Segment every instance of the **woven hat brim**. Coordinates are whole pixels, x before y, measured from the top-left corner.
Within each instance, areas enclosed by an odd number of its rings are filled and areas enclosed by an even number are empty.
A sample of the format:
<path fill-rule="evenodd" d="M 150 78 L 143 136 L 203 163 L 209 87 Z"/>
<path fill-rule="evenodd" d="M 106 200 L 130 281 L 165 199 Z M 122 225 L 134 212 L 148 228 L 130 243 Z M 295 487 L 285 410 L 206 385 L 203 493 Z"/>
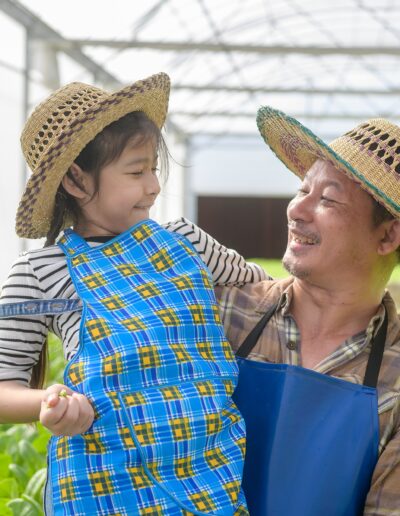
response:
<path fill-rule="evenodd" d="M 307 172 L 317 159 L 322 159 L 329 162 L 336 168 L 341 170 L 349 177 L 355 181 L 375 199 L 386 207 L 389 212 L 396 218 L 400 218 L 400 205 L 386 195 L 384 191 L 378 187 L 379 180 L 374 182 L 342 156 L 296 119 L 284 113 L 269 106 L 259 108 L 257 115 L 257 125 L 261 135 L 266 143 L 280 160 L 294 173 L 302 180 Z M 382 181 L 386 180 L 382 175 Z"/>
<path fill-rule="evenodd" d="M 63 177 L 71 165 L 88 143 L 107 126 L 129 113 L 136 111 L 144 112 L 161 130 L 167 116 L 170 87 L 170 81 L 168 75 L 159 73 L 115 92 L 91 108 L 86 110 L 84 114 L 74 120 L 49 149 L 39 169 L 32 173 L 27 183 L 19 205 L 16 217 L 16 231 L 18 236 L 32 239 L 41 238 L 47 235 L 53 214 L 56 193 Z"/>

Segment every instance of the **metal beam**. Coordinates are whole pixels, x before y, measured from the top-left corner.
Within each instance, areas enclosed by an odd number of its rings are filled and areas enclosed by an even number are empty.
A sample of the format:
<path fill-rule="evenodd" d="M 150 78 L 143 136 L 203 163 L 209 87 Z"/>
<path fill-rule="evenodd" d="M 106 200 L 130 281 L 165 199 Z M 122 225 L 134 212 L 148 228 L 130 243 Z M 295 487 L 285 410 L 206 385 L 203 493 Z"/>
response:
<path fill-rule="evenodd" d="M 78 48 L 85 46 L 117 48 L 151 49 L 165 51 L 179 51 L 224 52 L 237 52 L 270 55 L 279 55 L 300 54 L 316 56 L 327 55 L 352 55 L 356 56 L 381 55 L 385 55 L 400 56 L 400 46 L 394 46 L 308 46 L 266 45 L 219 43 L 184 41 L 153 41 L 93 39 L 64 39 L 61 41 L 57 39 L 52 40 L 49 36 L 49 43 L 53 44 L 63 50 L 67 49 Z"/>
<path fill-rule="evenodd" d="M 293 118 L 300 119 L 325 120 L 366 120 L 374 118 L 384 118 L 392 120 L 400 120 L 400 113 L 396 114 L 392 112 L 388 113 L 380 112 L 374 115 L 364 113 L 357 113 L 353 114 L 349 113 L 304 113 L 290 114 Z M 249 118 L 256 119 L 256 111 L 252 112 L 232 112 L 226 111 L 204 112 L 182 111 L 174 110 L 170 112 L 170 116 L 181 116 L 193 118 Z"/>
<path fill-rule="evenodd" d="M 97 81 L 108 86 L 117 88 L 123 86 L 122 82 L 85 54 L 77 47 L 70 47 L 68 41 L 62 36 L 16 0 L 0 0 L 0 10 L 15 20 L 26 28 L 32 38 L 55 42 L 56 46 L 72 59 L 94 75 Z M 186 138 L 186 133 L 176 124 L 169 118 L 168 125 L 183 138 Z"/>
<path fill-rule="evenodd" d="M 173 90 L 186 90 L 200 92 L 212 92 L 247 93 L 280 94 L 328 95 L 367 95 L 400 96 L 400 88 L 380 89 L 368 89 L 316 88 L 301 88 L 261 87 L 248 87 L 221 85 L 206 85 L 184 84 L 173 84 Z"/>
<path fill-rule="evenodd" d="M 114 76 L 105 70 L 102 66 L 98 64 L 85 54 L 81 50 L 75 46 L 71 47 L 67 45 L 63 45 L 67 40 L 43 21 L 37 16 L 16 0 L 0 0 L 0 10 L 25 27 L 30 33 L 31 38 L 35 38 L 42 39 L 46 41 L 51 40 L 57 44 L 56 46 L 60 48 L 64 46 L 63 52 L 93 74 L 100 83 L 109 84 L 120 85 L 120 81 Z"/>

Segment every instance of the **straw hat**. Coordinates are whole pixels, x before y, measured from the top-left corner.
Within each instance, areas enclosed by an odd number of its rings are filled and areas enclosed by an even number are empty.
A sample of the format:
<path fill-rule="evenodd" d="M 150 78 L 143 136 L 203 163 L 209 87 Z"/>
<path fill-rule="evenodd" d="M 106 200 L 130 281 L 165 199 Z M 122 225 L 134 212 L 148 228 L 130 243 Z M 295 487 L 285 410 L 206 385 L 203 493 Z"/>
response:
<path fill-rule="evenodd" d="M 45 236 L 48 232 L 53 214 L 55 195 L 63 177 L 73 162 L 88 143 L 108 125 L 133 111 L 143 111 L 160 129 L 163 125 L 166 117 L 170 86 L 169 77 L 163 73 L 159 73 L 112 93 L 93 86 L 81 83 L 71 83 L 54 92 L 33 111 L 26 123 L 21 136 L 22 150 L 28 165 L 32 171 L 19 205 L 16 218 L 16 232 L 20 237 L 37 238 Z"/>
<path fill-rule="evenodd" d="M 257 125 L 264 140 L 282 162 L 293 172 L 302 179 L 315 161 L 320 158 L 329 162 L 334 166 L 345 172 L 349 177 L 357 182 L 395 217 L 400 219 L 400 128 L 385 119 L 372 119 L 361 124 L 333 141 L 328 145 L 295 119 L 278 110 L 267 106 L 259 109 L 257 116 Z"/>

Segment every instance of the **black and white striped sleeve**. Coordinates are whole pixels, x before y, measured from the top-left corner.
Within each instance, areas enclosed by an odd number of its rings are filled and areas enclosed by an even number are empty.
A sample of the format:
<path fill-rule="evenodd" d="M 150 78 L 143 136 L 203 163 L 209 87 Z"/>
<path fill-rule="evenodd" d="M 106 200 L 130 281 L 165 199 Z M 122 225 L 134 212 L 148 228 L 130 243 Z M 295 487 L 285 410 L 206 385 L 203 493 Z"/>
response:
<path fill-rule="evenodd" d="M 46 316 L 20 316 L 0 319 L 0 381 L 9 380 L 17 381 L 27 385 L 30 381 L 32 368 L 37 362 L 47 335 L 47 327 Z M 1 290 L 0 303 L 20 302 L 26 300 L 43 298 L 44 296 L 38 280 L 33 271 L 31 264 L 27 255 L 23 255 L 13 264 L 8 277 Z"/>
<path fill-rule="evenodd" d="M 163 225 L 169 231 L 178 233 L 187 238 L 195 248 L 201 258 L 208 268 L 212 276 L 215 286 L 237 286 L 261 281 L 270 278 L 260 266 L 254 263 L 248 262 L 238 253 L 234 250 L 225 247 L 204 231 L 193 223 L 183 217 Z"/>

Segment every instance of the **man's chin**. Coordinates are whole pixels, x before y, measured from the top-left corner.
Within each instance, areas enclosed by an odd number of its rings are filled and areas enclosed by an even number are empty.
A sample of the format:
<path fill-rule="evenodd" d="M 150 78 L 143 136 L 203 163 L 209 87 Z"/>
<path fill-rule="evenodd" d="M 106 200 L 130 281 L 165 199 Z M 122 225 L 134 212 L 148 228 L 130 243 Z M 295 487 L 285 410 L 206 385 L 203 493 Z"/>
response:
<path fill-rule="evenodd" d="M 290 258 L 285 255 L 282 260 L 282 264 L 286 271 L 291 275 L 299 279 L 304 279 L 308 277 L 310 273 L 307 269 L 305 269 L 298 264 L 294 263 Z"/>

